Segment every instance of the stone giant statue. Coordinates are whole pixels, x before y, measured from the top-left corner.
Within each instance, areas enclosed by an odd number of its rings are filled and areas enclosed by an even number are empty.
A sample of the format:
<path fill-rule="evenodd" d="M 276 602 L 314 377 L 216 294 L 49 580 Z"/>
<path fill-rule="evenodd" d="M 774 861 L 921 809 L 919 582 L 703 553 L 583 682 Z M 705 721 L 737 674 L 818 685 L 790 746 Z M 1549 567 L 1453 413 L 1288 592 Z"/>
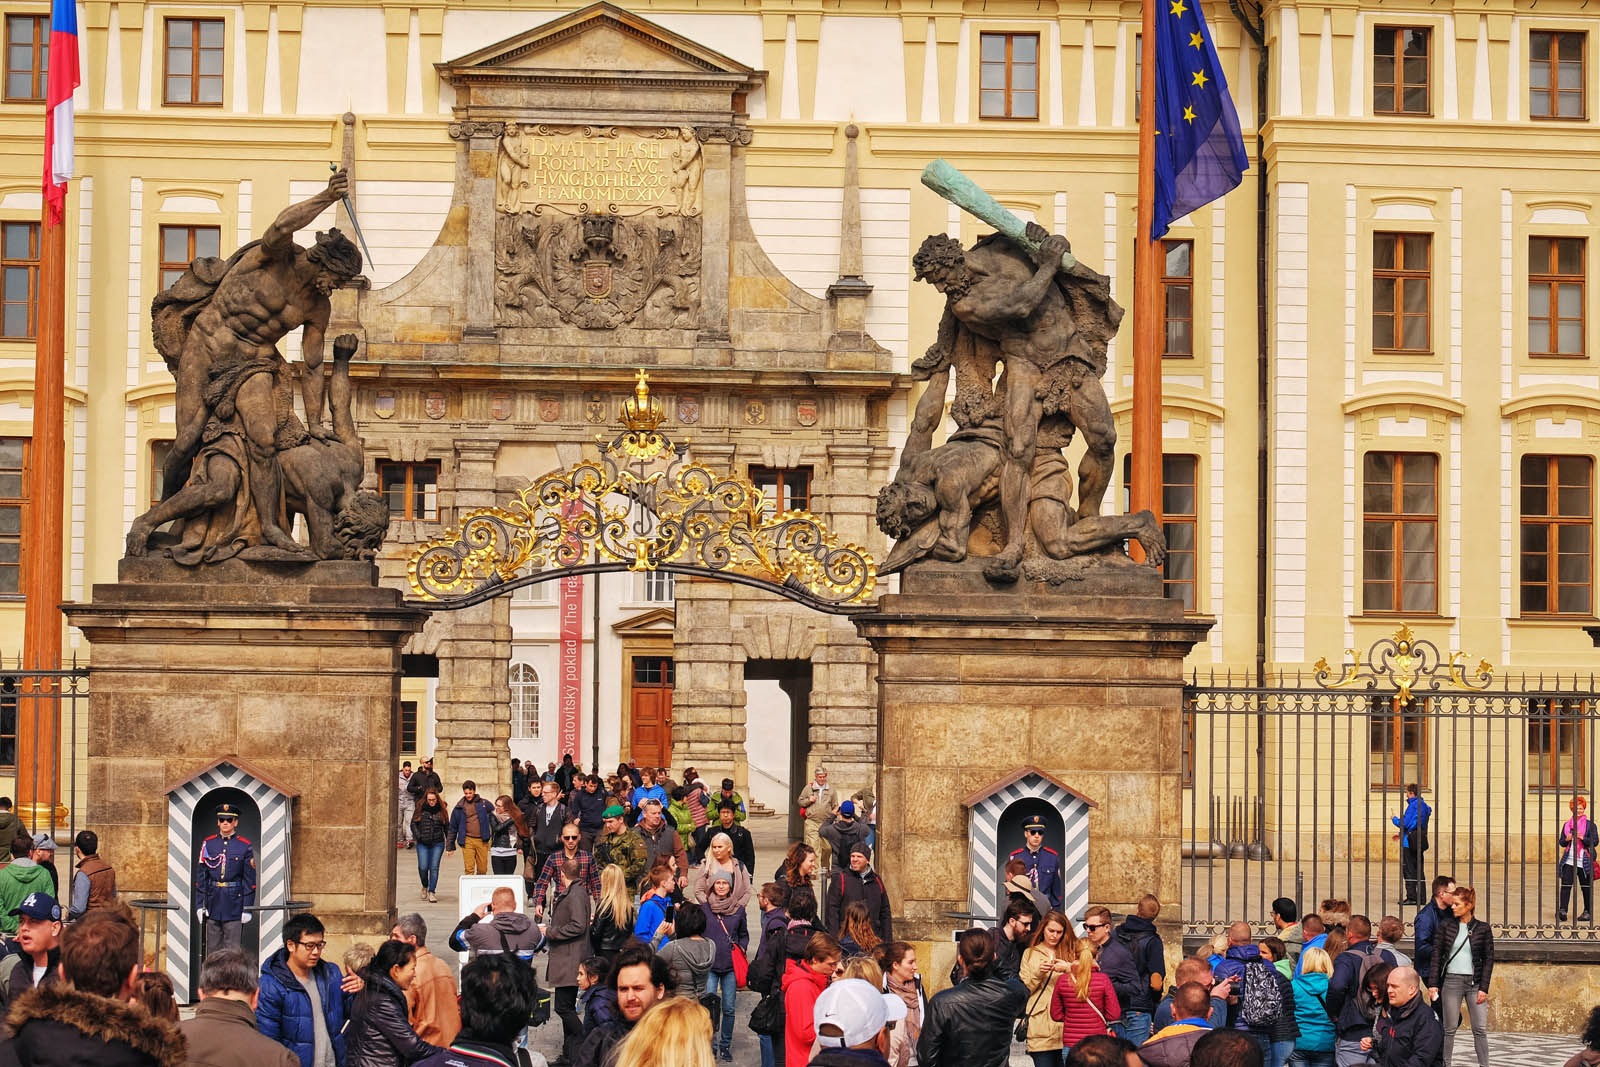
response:
<path fill-rule="evenodd" d="M 985 561 L 985 574 L 992 582 L 1016 582 L 1027 552 L 1055 561 L 1097 556 L 1126 563 L 1122 542 L 1137 539 L 1151 564 L 1165 558 L 1164 539 L 1151 513 L 1103 516 L 1100 512 L 1113 469 L 1116 426 L 1100 380 L 1107 367 L 1107 349 L 1123 313 L 1110 296 L 1108 279 L 1072 258 L 1067 240 L 1029 222 L 1018 240 L 997 232 L 966 248 L 943 234 L 927 238 L 912 260 L 917 279 L 932 283 L 947 298 L 936 341 L 911 370 L 929 384 L 919 402 L 896 477 L 878 496 L 878 526 L 898 541 L 879 573 L 893 573 L 924 557 L 953 561 L 965 560 L 974 544 L 975 522 L 986 517 L 998 528 L 998 551 Z M 957 428 L 945 445 L 931 446 L 953 371 L 957 388 L 950 412 Z M 1076 502 L 1065 448 L 1080 434 L 1086 447 L 1078 467 Z"/>
<path fill-rule="evenodd" d="M 150 552 L 155 529 L 176 520 L 170 552 L 179 563 L 197 564 L 241 556 L 271 559 L 359 558 L 377 549 L 388 524 L 387 509 L 376 495 L 358 492 L 363 472 L 361 446 L 351 415 L 348 364 L 359 342 L 349 334 L 335 340 L 335 373 L 330 397 L 323 370 L 324 335 L 331 315 L 330 293 L 354 279 L 362 267 L 360 253 L 337 229 L 318 234 L 311 250 L 295 245 L 293 235 L 347 193 L 348 177 L 340 170 L 323 191 L 282 211 L 260 240 L 247 244 L 226 261 L 201 258 L 152 303 L 154 341 L 176 379 L 176 437 L 164 470 L 164 499 L 134 522 L 127 536 L 126 552 L 133 557 Z M 295 415 L 293 372 L 276 345 L 297 328 L 302 330 L 301 396 L 305 422 Z M 306 516 L 311 545 L 300 545 L 289 534 L 295 512 Z M 331 429 L 324 419 L 331 398 Z"/>

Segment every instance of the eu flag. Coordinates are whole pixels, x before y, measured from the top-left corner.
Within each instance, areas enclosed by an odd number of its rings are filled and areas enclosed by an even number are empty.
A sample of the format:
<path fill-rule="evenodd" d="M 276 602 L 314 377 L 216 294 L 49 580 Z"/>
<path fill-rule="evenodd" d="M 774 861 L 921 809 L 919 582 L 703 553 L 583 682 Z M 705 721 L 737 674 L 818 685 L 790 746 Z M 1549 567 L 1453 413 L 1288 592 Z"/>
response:
<path fill-rule="evenodd" d="M 1143 0 L 1158 5 L 1156 13 L 1155 189 L 1151 231 L 1152 241 L 1164 236 L 1172 221 L 1220 197 L 1239 185 L 1248 161 L 1237 116 L 1218 55 L 1197 0 Z"/>

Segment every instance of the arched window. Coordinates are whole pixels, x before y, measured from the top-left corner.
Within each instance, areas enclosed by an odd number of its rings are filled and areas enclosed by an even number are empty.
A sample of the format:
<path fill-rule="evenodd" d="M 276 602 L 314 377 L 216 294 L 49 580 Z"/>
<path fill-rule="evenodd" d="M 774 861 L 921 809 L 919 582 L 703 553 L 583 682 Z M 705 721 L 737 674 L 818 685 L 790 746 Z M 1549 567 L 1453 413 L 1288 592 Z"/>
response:
<path fill-rule="evenodd" d="M 509 677 L 512 739 L 534 740 L 540 737 L 539 679 L 536 670 L 529 664 L 518 662 L 511 664 Z"/>

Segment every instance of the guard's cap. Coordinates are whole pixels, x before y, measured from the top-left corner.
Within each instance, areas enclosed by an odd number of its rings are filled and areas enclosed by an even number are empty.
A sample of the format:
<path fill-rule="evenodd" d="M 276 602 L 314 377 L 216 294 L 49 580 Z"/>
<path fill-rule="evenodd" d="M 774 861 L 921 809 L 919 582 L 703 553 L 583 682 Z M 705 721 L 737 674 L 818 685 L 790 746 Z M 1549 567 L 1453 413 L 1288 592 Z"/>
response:
<path fill-rule="evenodd" d="M 216 811 L 217 818 L 231 818 L 237 820 L 239 817 L 239 812 L 236 806 L 226 802 L 219 805 Z"/>
<path fill-rule="evenodd" d="M 625 814 L 622 805 L 612 804 L 605 808 L 601 816 L 606 819 L 617 818 L 622 818 Z"/>
<path fill-rule="evenodd" d="M 822 1046 L 850 1048 L 872 1041 L 889 1022 L 900 1022 L 907 1017 L 907 1006 L 898 995 L 881 993 L 868 982 L 860 979 L 843 979 L 830 984 L 816 1000 L 813 1013 L 817 1039 Z M 824 1025 L 839 1028 L 839 1035 L 824 1033 Z"/>
<path fill-rule="evenodd" d="M 32 843 L 32 849 L 38 850 L 54 852 L 57 846 L 50 834 L 46 832 L 41 832 L 33 836 Z"/>
<path fill-rule="evenodd" d="M 23 916 L 39 920 L 61 921 L 62 916 L 61 909 L 55 898 L 48 893 L 34 892 L 25 897 L 18 906 L 9 912 L 10 916 Z"/>
<path fill-rule="evenodd" d="M 1026 819 L 1023 825 L 1024 831 L 1035 831 L 1043 832 L 1046 828 L 1046 824 L 1041 816 L 1035 815 Z"/>

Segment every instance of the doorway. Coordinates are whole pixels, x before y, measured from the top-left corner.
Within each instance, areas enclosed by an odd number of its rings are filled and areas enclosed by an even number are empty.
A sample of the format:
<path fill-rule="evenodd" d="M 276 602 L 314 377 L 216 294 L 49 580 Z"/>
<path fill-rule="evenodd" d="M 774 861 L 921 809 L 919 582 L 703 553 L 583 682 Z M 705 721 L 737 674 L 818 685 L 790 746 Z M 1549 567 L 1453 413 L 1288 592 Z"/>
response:
<path fill-rule="evenodd" d="M 767 804 L 787 816 L 787 834 L 790 840 L 801 840 L 804 833 L 803 821 L 793 802 L 802 787 L 798 784 L 809 780 L 811 694 L 813 681 L 812 664 L 807 660 L 747 660 L 745 665 L 746 697 L 746 753 L 752 790 Z"/>
<path fill-rule="evenodd" d="M 671 736 L 673 690 L 675 679 L 674 661 L 669 656 L 632 656 L 630 697 L 629 742 L 628 758 L 643 766 L 657 767 L 671 766 L 672 743 Z"/>

